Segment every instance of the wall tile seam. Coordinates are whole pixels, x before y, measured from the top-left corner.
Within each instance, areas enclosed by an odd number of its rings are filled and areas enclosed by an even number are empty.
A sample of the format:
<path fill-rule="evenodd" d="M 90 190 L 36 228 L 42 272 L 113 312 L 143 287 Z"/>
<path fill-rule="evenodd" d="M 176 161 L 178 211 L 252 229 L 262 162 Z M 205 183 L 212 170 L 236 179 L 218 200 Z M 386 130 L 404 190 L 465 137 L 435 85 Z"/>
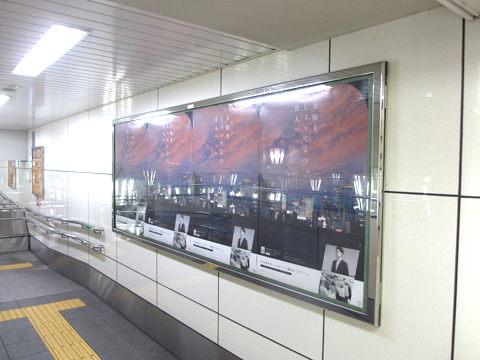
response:
<path fill-rule="evenodd" d="M 465 122 L 465 89 L 466 35 L 466 26 L 465 19 L 462 19 L 462 46 L 461 53 L 460 94 L 460 103 L 459 112 L 460 122 L 458 131 L 459 131 L 459 147 L 458 182 L 458 193 L 462 195 L 463 175 L 464 170 L 463 163 L 464 140 Z M 459 275 L 460 271 L 459 267 L 462 219 L 462 201 L 465 197 L 459 197 L 457 201 L 457 209 L 455 259 L 454 279 L 453 292 L 452 317 L 451 350 L 450 355 L 452 360 L 455 358 L 455 345 L 457 333 L 457 308 L 460 295 L 458 290 L 459 284 Z"/>
<path fill-rule="evenodd" d="M 286 346 L 278 341 L 277 341 L 262 334 L 257 331 L 250 328 L 230 318 L 220 314 L 218 314 L 220 318 L 222 318 L 231 322 L 265 339 L 274 343 L 279 346 L 292 352 L 306 359 L 313 359 L 293 349 Z M 219 327 L 219 332 L 221 332 L 220 328 Z"/>
<path fill-rule="evenodd" d="M 400 191 L 388 190 L 384 190 L 383 193 L 386 194 L 392 194 L 418 196 L 430 196 L 437 197 L 458 198 L 480 198 L 480 194 L 479 196 L 473 195 L 451 194 L 447 193 L 432 193 L 416 192 Z"/>
<path fill-rule="evenodd" d="M 164 288 L 169 290 L 176 294 L 181 296 L 186 299 L 196 304 L 201 306 L 206 309 L 218 315 L 220 315 L 218 311 L 207 306 L 183 294 L 178 291 L 167 286 L 157 281 L 156 280 L 156 284 L 163 287 Z"/>
<path fill-rule="evenodd" d="M 97 172 L 85 171 L 64 170 L 56 169 L 52 169 L 54 168 L 48 169 L 46 168 L 42 170 L 52 172 L 62 173 L 83 174 L 101 175 L 105 175 L 112 176 L 112 173 Z"/>
<path fill-rule="evenodd" d="M 157 283 L 157 280 L 152 278 L 151 277 L 144 274 L 140 272 L 139 271 L 132 268 L 117 260 L 112 260 L 117 262 L 117 264 L 121 265 L 126 268 L 136 273 L 137 274 L 142 276 L 156 283 Z"/>

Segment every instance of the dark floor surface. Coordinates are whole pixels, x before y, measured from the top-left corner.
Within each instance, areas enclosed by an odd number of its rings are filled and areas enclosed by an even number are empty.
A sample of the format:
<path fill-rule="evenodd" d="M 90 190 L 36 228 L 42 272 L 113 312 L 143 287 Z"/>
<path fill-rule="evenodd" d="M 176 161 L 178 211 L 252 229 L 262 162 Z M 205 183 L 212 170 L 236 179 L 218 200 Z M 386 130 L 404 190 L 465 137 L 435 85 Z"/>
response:
<path fill-rule="evenodd" d="M 33 267 L 9 270 L 0 270 L 0 313 L 4 311 L 78 298 L 84 302 L 87 306 L 61 311 L 60 313 L 102 360 L 138 360 L 143 359 L 160 360 L 173 360 L 178 359 L 153 340 L 91 292 L 78 284 L 50 269 L 32 253 L 28 251 L 7 253 L 0 253 L 0 266 L 24 263 L 31 263 Z M 0 359 L 37 360 L 54 359 L 39 335 L 27 318 L 0 322 Z"/>

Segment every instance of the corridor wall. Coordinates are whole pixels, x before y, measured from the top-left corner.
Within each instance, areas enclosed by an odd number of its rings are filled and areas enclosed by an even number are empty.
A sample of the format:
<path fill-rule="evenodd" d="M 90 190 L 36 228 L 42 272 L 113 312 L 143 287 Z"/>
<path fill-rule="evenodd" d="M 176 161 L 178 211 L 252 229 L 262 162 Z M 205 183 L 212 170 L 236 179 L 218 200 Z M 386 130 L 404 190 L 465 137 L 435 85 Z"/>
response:
<path fill-rule="evenodd" d="M 1 190 L 9 196 L 45 213 L 79 219 L 105 228 L 105 235 L 99 235 L 64 224 L 64 230 L 105 246 L 105 254 L 99 254 L 55 235 L 35 234 L 37 238 L 50 248 L 86 263 L 225 349 L 244 359 L 425 359 L 470 359 L 480 357 L 479 329 L 480 311 L 474 302 L 480 294 L 476 284 L 480 271 L 475 264 L 479 248 L 480 184 L 480 141 L 480 51 L 476 45 L 480 40 L 480 21 L 465 23 L 465 33 L 462 19 L 442 7 L 290 51 L 281 51 L 57 121 L 32 130 L 36 133 L 36 146 L 45 146 L 45 198 L 39 207 L 26 186 L 11 190 L 6 185 L 6 161 L 1 162 Z M 387 96 L 381 326 L 377 328 L 192 263 L 124 236 L 112 233 L 112 120 L 118 118 L 265 86 L 385 60 L 389 65 Z"/>

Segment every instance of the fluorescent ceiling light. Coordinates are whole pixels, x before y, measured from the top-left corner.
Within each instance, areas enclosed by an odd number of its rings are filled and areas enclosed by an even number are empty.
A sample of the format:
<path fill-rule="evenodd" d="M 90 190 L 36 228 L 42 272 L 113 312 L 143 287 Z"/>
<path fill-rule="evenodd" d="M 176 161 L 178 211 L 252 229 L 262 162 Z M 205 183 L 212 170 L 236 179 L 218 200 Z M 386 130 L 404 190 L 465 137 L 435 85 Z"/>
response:
<path fill-rule="evenodd" d="M 1 106 L 5 103 L 10 99 L 10 96 L 4 95 L 0 95 L 0 106 Z"/>
<path fill-rule="evenodd" d="M 35 77 L 67 52 L 85 37 L 88 33 L 81 30 L 58 25 L 53 25 L 15 68 L 12 73 L 16 75 L 22 75 Z"/>

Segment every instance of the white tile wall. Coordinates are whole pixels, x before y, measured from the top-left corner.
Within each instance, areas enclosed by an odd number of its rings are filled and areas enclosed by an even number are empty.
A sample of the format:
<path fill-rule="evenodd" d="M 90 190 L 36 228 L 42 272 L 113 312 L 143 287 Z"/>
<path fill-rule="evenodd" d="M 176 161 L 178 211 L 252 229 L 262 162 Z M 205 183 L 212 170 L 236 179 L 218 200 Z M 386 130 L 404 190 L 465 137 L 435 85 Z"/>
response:
<path fill-rule="evenodd" d="M 480 289 L 478 285 L 478 280 L 480 277 L 480 268 L 476 265 L 478 261 L 478 254 L 480 254 L 480 223 L 478 220 L 480 216 L 480 199 L 463 199 L 461 208 L 460 229 L 460 243 L 458 259 L 458 278 L 455 335 L 455 345 L 454 360 L 461 360 L 476 359 L 480 358 L 480 308 L 477 301 L 480 297 Z"/>
<path fill-rule="evenodd" d="M 43 214 L 47 215 L 51 215 L 52 203 L 52 180 L 53 172 L 49 170 L 45 170 L 43 173 L 43 177 L 44 195 L 43 199 L 37 199 L 36 195 L 32 195 L 32 185 L 30 181 L 28 188 L 28 192 L 30 195 L 26 200 L 25 205 L 30 208 Z"/>
<path fill-rule="evenodd" d="M 331 70 L 334 71 L 386 60 L 389 64 L 385 148 L 385 186 L 387 190 L 425 193 L 457 194 L 458 188 L 460 114 L 460 92 L 462 20 L 445 8 L 436 9 L 332 39 Z"/>
<path fill-rule="evenodd" d="M 323 74 L 328 72 L 329 45 L 328 41 L 318 43 L 290 51 L 282 51 L 261 57 L 257 59 L 226 68 L 223 71 L 222 94 L 224 95 L 257 88 L 316 75 Z"/>
<path fill-rule="evenodd" d="M 88 134 L 89 143 L 94 145 L 88 147 L 90 161 L 88 165 L 88 171 L 92 173 L 97 173 L 112 174 L 112 132 L 113 130 L 112 121 L 117 118 L 116 113 L 116 103 L 90 111 L 89 114 Z"/>
<path fill-rule="evenodd" d="M 88 218 L 83 219 L 91 225 L 98 227 L 102 227 L 105 230 L 100 234 L 96 234 L 92 231 L 89 232 L 89 240 L 93 243 L 103 245 L 105 250 L 104 254 L 115 260 L 116 258 L 116 235 L 112 230 L 112 196 L 113 192 L 112 183 L 112 176 L 103 174 L 89 174 L 88 179 L 87 186 L 89 190 L 88 197 Z"/>
<path fill-rule="evenodd" d="M 117 262 L 101 253 L 96 252 L 90 249 L 89 252 L 89 265 L 96 269 L 111 279 L 117 282 L 116 270 Z"/>
<path fill-rule="evenodd" d="M 466 23 L 465 60 L 465 81 L 464 104 L 463 152 L 462 157 L 462 195 L 475 196 L 480 196 L 480 162 L 478 154 L 480 153 L 480 145 L 478 140 L 480 137 L 480 50 L 478 45 L 480 40 L 480 23 L 476 21 Z"/>
<path fill-rule="evenodd" d="M 378 328 L 349 319 L 332 312 L 327 312 L 325 326 L 325 359 L 335 359 L 340 348 L 344 358 L 365 359 L 383 359 L 388 353 L 388 359 L 449 359 L 451 348 L 454 290 L 457 202 L 456 198 L 448 197 L 386 194 L 385 198 L 383 243 L 381 324 Z M 354 346 L 345 346 L 349 339 L 354 339 Z"/>
<path fill-rule="evenodd" d="M 88 184 L 89 174 L 85 173 L 68 172 L 68 197 L 67 218 L 71 220 L 78 220 L 84 222 L 88 221 L 88 208 L 89 193 Z M 69 238 L 69 256 L 70 256 L 84 262 L 88 262 L 88 248 L 77 241 Z M 88 230 L 83 229 L 81 225 L 69 223 L 67 229 L 69 234 L 77 236 L 82 239 L 88 241 Z"/>
<path fill-rule="evenodd" d="M 50 186 L 50 195 L 48 199 L 50 203 L 49 215 L 62 218 L 68 218 L 68 200 L 69 196 L 68 191 L 68 172 L 53 171 L 49 173 L 51 177 Z M 68 255 L 68 241 L 56 235 L 52 237 L 52 248 L 55 250 Z M 68 225 L 64 225 L 57 222 L 51 224 L 60 231 L 68 232 Z"/>
<path fill-rule="evenodd" d="M 64 119 L 51 123 L 52 138 L 51 151 L 52 166 L 52 170 L 68 171 L 68 160 L 70 156 L 68 150 L 67 152 L 69 139 L 68 138 L 68 119 Z"/>
<path fill-rule="evenodd" d="M 216 343 L 217 341 L 217 334 L 218 314 L 201 305 L 198 304 L 175 292 L 160 285 L 157 286 L 158 296 L 158 301 L 157 306 L 164 311 L 191 328 Z"/>
<path fill-rule="evenodd" d="M 221 315 L 242 325 L 266 337 L 306 356 L 312 358 L 321 358 L 322 350 L 323 318 L 323 309 L 274 292 L 270 290 L 239 280 L 227 275 L 220 273 L 219 294 L 219 310 Z"/>
<path fill-rule="evenodd" d="M 124 266 L 117 262 L 117 281 L 126 288 L 156 306 L 157 301 L 156 292 L 156 283 L 152 280 Z"/>
<path fill-rule="evenodd" d="M 31 194 L 32 187 L 31 178 L 31 170 L 28 168 L 26 163 L 23 163 L 21 168 L 17 168 L 17 188 L 15 192 L 14 200 L 20 202 L 25 205 L 30 202 L 33 197 Z M 8 175 L 8 169 L 7 172 Z"/>
<path fill-rule="evenodd" d="M 215 271 L 200 265 L 197 265 L 168 254 L 158 251 L 157 259 L 158 263 L 157 281 L 166 287 L 179 293 L 200 304 L 209 308 L 214 311 L 218 311 L 218 273 Z"/>
<path fill-rule="evenodd" d="M 156 281 L 156 250 L 149 246 L 117 233 L 117 261 L 122 264 Z"/>
<path fill-rule="evenodd" d="M 266 338 L 220 316 L 219 323 L 219 345 L 245 360 L 255 360 L 259 359 L 266 360 L 304 360 L 306 358 L 286 348 L 281 345 Z M 322 359 L 318 356 L 314 359 Z"/>
<path fill-rule="evenodd" d="M 281 51 L 246 62 L 223 69 L 222 78 L 222 95 L 225 95 L 267 86 L 311 76 L 323 74 L 328 72 L 329 50 L 329 42 L 325 41 L 289 51 Z"/>
<path fill-rule="evenodd" d="M 158 92 L 159 91 L 155 90 L 118 102 L 117 112 L 118 118 L 120 118 L 143 113 L 151 111 L 157 110 L 157 102 Z"/>
<path fill-rule="evenodd" d="M 61 172 L 53 171 L 49 173 L 51 178 L 50 182 L 50 186 L 46 189 L 49 190 L 49 195 L 47 198 L 50 203 L 51 210 L 49 215 L 57 217 L 68 218 L 68 172 Z"/>
<path fill-rule="evenodd" d="M 85 112 L 68 118 L 68 142 L 67 146 L 68 158 L 68 171 L 84 172 L 88 171 L 90 164 L 95 158 L 88 158 L 91 152 L 89 147 L 94 144 L 90 142 L 90 133 L 88 125 L 89 121 L 89 112 Z"/>
<path fill-rule="evenodd" d="M 168 87 L 159 89 L 158 94 L 158 109 L 172 107 L 177 105 L 190 104 L 195 102 L 220 96 L 220 71 L 216 71 L 169 86 Z"/>

